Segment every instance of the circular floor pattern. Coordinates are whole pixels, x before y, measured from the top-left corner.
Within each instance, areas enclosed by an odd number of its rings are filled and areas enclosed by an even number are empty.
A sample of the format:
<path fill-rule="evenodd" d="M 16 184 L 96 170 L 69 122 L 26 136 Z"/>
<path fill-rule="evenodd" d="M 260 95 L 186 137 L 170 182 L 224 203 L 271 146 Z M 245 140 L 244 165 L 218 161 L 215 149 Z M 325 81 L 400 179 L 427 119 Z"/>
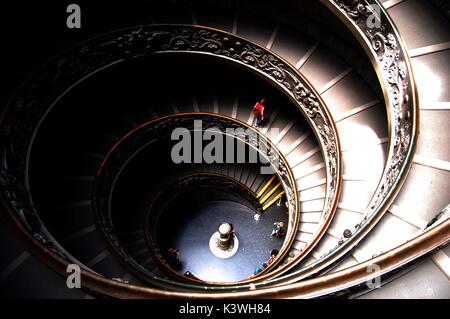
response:
<path fill-rule="evenodd" d="M 255 212 L 249 208 L 239 203 L 231 201 L 213 201 L 198 207 L 195 211 L 182 213 L 183 218 L 177 218 L 177 225 L 173 225 L 175 218 L 171 218 L 172 234 L 169 239 L 170 246 L 178 248 L 181 253 L 180 259 L 181 263 L 177 270 L 181 273 L 190 272 L 201 280 L 219 282 L 232 282 L 246 279 L 254 273 L 256 267 L 260 266 L 270 258 L 270 254 L 273 249 L 280 249 L 285 238 L 271 237 L 274 222 L 280 221 L 287 222 L 286 208 L 274 206 L 261 215 L 258 221 L 254 219 Z M 234 227 L 240 243 L 237 252 L 232 257 L 225 259 L 216 257 L 210 250 L 209 243 L 212 234 L 216 232 L 219 225 L 224 222 L 231 223 Z"/>

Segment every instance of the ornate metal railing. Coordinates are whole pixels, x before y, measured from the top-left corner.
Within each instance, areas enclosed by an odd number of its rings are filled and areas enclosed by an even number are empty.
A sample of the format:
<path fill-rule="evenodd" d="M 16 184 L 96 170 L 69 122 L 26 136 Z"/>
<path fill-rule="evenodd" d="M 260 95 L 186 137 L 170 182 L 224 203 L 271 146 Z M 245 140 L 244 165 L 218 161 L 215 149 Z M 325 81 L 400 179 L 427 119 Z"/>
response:
<path fill-rule="evenodd" d="M 418 102 L 414 79 L 406 48 L 395 26 L 387 13 L 379 2 L 375 0 L 358 0 L 354 1 L 338 0 L 322 0 L 346 25 L 356 37 L 371 60 L 380 82 L 383 92 L 388 115 L 389 141 L 389 150 L 384 171 L 381 179 L 361 222 L 357 224 L 351 232 L 340 239 L 338 245 L 324 255 L 315 262 L 293 272 L 294 276 L 290 278 L 279 278 L 285 283 L 293 282 L 331 266 L 357 245 L 382 217 L 398 193 L 405 179 L 412 162 L 417 137 L 418 109 Z"/>

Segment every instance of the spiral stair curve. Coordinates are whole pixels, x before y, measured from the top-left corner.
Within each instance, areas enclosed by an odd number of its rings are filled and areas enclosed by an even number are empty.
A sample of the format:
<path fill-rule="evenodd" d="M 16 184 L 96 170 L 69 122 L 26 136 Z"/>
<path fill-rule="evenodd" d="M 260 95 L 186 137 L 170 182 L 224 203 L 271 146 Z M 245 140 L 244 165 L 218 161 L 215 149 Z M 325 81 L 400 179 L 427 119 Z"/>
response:
<path fill-rule="evenodd" d="M 2 296 L 45 298 L 307 298 L 337 297 L 356 298 L 450 298 L 450 252 L 447 246 L 450 236 L 450 135 L 445 128 L 450 118 L 449 74 L 450 48 L 449 7 L 442 1 L 408 0 L 362 0 L 280 1 L 273 5 L 252 1 L 191 1 L 153 1 L 145 8 L 134 8 L 131 12 L 70 43 L 70 48 L 44 64 L 42 58 L 26 71 L 31 74 L 19 89 L 11 88 L 10 101 L 5 105 L 0 124 L 1 245 L 0 288 Z M 262 237 L 259 244 L 278 245 L 279 252 L 274 261 L 255 275 L 250 267 L 236 280 L 217 280 L 195 268 L 177 271 L 167 254 L 164 240 L 177 239 L 166 233 L 177 218 L 189 223 L 181 210 L 238 200 L 255 213 L 249 220 L 255 228 L 242 229 L 235 223 L 237 238 L 251 237 L 280 219 L 286 223 L 284 240 Z M 171 131 L 180 126 L 195 137 L 199 119 L 206 128 L 223 128 L 217 136 L 227 139 L 226 127 L 248 130 L 252 137 L 230 137 L 260 157 L 254 163 L 225 162 L 177 164 L 170 159 Z M 68 264 L 80 265 L 82 289 L 67 289 L 66 281 Z M 252 108 L 263 97 L 266 101 L 266 120 L 255 129 Z M 63 50 L 54 43 L 42 54 L 51 57 Z M 262 264 L 265 257 L 249 250 L 244 254 Z M 264 164 L 271 173 L 261 173 Z"/>

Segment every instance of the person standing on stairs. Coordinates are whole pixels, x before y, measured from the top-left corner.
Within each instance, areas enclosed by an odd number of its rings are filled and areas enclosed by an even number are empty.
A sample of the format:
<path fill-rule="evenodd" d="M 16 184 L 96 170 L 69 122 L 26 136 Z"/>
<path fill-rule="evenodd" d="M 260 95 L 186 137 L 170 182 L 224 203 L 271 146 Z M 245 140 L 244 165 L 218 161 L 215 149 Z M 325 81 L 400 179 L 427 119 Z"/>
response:
<path fill-rule="evenodd" d="M 276 222 L 272 225 L 274 225 L 274 227 L 272 231 L 271 236 L 276 236 L 274 237 L 280 238 L 284 236 L 285 235 L 284 228 L 284 223 L 280 221 L 281 222 Z"/>
<path fill-rule="evenodd" d="M 275 259 L 277 256 L 279 252 L 279 250 L 277 249 L 273 249 L 270 254 L 270 258 L 267 260 L 266 264 L 268 265 L 272 264 Z"/>
<path fill-rule="evenodd" d="M 265 119 L 264 116 L 265 105 L 264 104 L 265 100 L 264 98 L 257 102 L 256 101 L 255 107 L 254 105 L 253 112 L 254 116 L 253 125 L 255 128 L 259 128 L 261 124 L 264 120 Z"/>

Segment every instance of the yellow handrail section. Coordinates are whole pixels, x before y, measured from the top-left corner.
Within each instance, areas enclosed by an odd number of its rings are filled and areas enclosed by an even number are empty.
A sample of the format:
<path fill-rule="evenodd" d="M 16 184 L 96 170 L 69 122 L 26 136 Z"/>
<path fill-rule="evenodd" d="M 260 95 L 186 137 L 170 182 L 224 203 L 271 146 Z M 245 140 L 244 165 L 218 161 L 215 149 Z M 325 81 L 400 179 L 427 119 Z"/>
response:
<path fill-rule="evenodd" d="M 260 201 L 260 204 L 262 204 L 269 199 L 270 196 L 280 187 L 281 183 L 280 182 L 274 186 Z"/>
<path fill-rule="evenodd" d="M 264 211 L 268 209 L 271 206 L 279 199 L 284 195 L 285 191 L 283 191 L 280 193 L 275 197 L 268 203 L 264 206 L 263 206 L 262 210 Z"/>
<path fill-rule="evenodd" d="M 264 196 L 260 199 L 259 204 L 264 205 L 262 209 L 264 211 L 268 209 L 270 207 L 285 194 L 285 191 L 283 190 L 274 197 L 268 202 L 267 202 L 276 191 L 280 188 L 281 184 L 281 182 L 279 182 L 274 186 L 265 194 L 274 181 L 275 179 L 275 175 L 273 175 L 270 179 L 258 193 L 256 198 L 261 198 L 259 197 Z"/>
<path fill-rule="evenodd" d="M 271 184 L 275 178 L 275 176 L 274 174 L 271 178 L 260 191 L 257 195 L 257 198 L 261 197 L 267 189 Z"/>

